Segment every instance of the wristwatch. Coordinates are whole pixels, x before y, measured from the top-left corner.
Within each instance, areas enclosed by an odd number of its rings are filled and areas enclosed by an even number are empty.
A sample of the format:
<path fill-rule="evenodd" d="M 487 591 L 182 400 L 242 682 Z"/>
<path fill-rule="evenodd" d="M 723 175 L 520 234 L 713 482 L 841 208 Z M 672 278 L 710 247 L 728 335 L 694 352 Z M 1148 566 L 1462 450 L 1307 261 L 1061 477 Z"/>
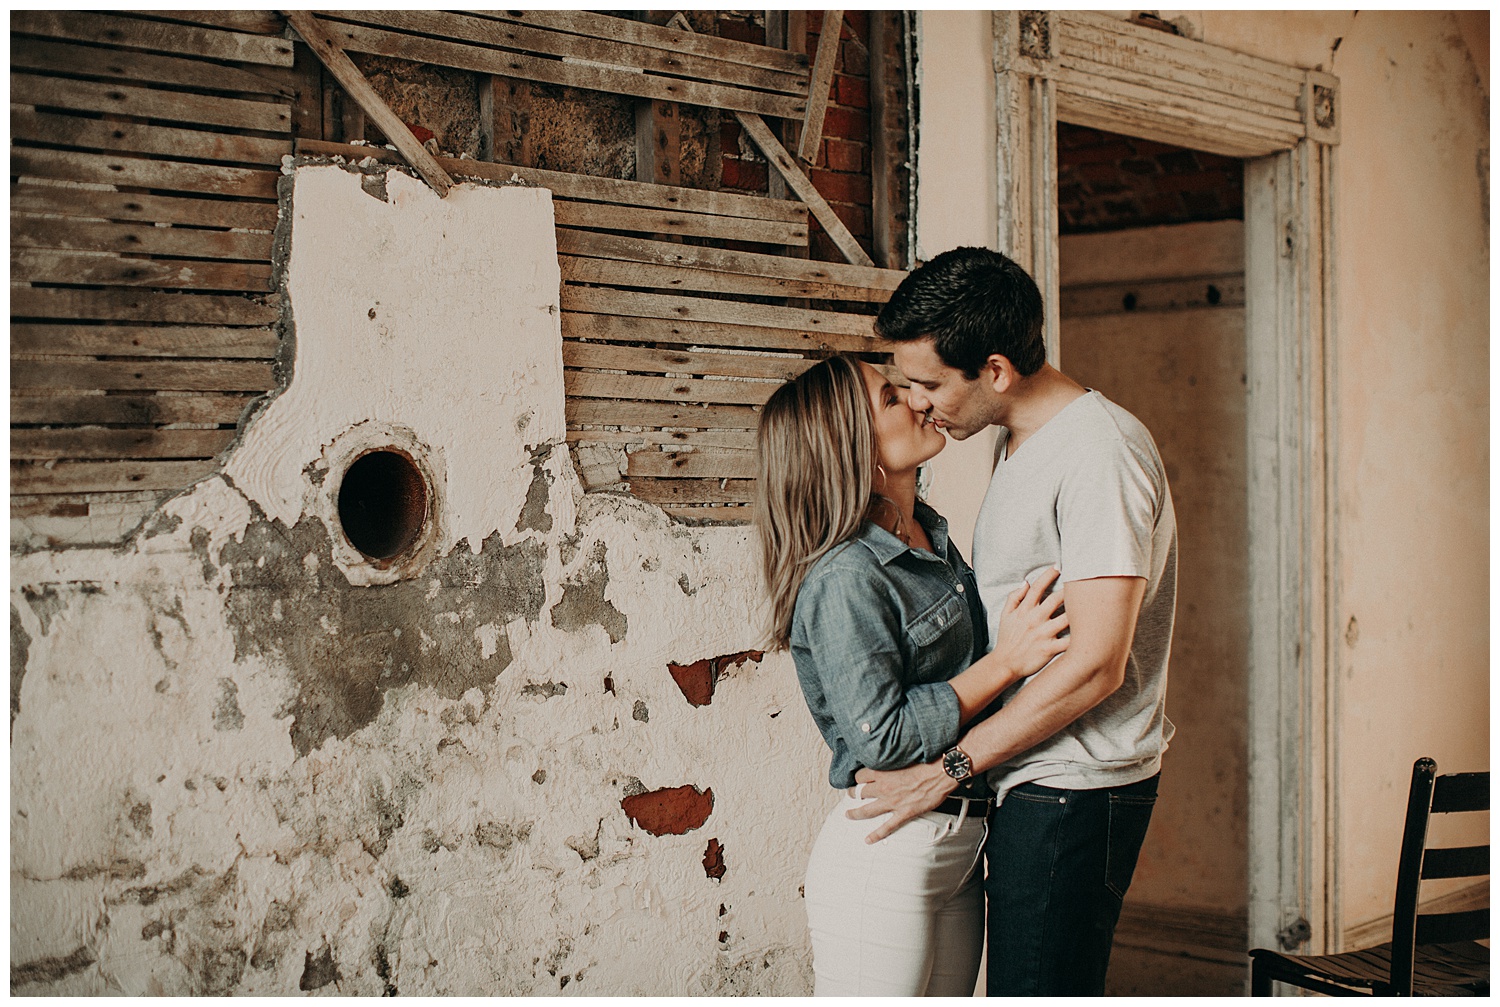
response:
<path fill-rule="evenodd" d="M 963 780 L 970 777 L 973 773 L 973 767 L 971 757 L 961 749 L 956 746 L 943 754 L 942 765 L 944 770 L 948 775 L 956 780 Z"/>

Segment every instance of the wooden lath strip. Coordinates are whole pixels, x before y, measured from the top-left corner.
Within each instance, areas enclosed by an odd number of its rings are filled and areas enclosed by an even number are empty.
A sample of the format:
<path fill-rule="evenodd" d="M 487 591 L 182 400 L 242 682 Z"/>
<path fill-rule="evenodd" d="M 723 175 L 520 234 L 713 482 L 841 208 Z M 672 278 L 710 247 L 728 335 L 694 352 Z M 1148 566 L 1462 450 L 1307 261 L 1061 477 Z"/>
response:
<path fill-rule="evenodd" d="M 226 448 L 235 435 L 234 429 L 146 429 L 126 430 L 83 427 L 68 429 L 12 429 L 10 436 L 11 458 L 17 460 L 85 459 L 94 460 L 149 459 L 194 459 L 213 458 Z"/>
<path fill-rule="evenodd" d="M 11 32 L 94 43 L 107 43 L 156 52 L 286 67 L 293 66 L 293 46 L 290 40 L 235 32 L 92 13 L 41 11 L 12 11 Z"/>
<path fill-rule="evenodd" d="M 874 266 L 873 261 L 810 180 L 800 169 L 760 116 L 736 111 L 736 117 L 742 127 L 762 151 L 767 161 L 777 169 L 788 185 L 809 208 L 822 227 L 849 262 L 864 266 Z"/>
<path fill-rule="evenodd" d="M 273 236 L 262 232 L 251 233 L 193 228 L 157 227 L 141 223 L 118 223 L 17 215 L 12 213 L 10 232 L 12 248 L 34 248 L 236 260 L 271 263 Z"/>
<path fill-rule="evenodd" d="M 568 282 L 651 288 L 748 296 L 864 300 L 876 298 L 882 292 L 870 290 L 854 291 L 831 285 L 743 274 L 629 261 L 619 259 L 579 257 L 563 255 L 560 259 L 563 281 Z"/>
<path fill-rule="evenodd" d="M 824 11 L 821 32 L 808 90 L 807 110 L 798 149 L 798 157 L 807 164 L 815 162 L 823 128 L 843 26 L 843 10 Z"/>
<path fill-rule="evenodd" d="M 630 316 L 617 314 L 563 311 L 562 330 L 565 339 L 584 339 L 623 342 L 644 342 L 686 346 L 708 346 L 745 349 L 817 353 L 840 352 L 879 352 L 879 347 L 870 336 L 811 331 L 806 328 L 784 328 L 672 318 Z"/>
<path fill-rule="evenodd" d="M 121 289 L 105 290 L 83 290 L 13 287 L 11 293 L 11 318 L 153 322 L 183 324 L 248 325 L 272 325 L 278 320 L 280 313 L 280 296 L 275 294 L 259 298 L 212 294 L 174 294 Z"/>
<path fill-rule="evenodd" d="M 465 13 L 512 23 L 530 25 L 592 38 L 612 39 L 674 52 L 686 53 L 794 74 L 808 74 L 808 63 L 805 56 L 751 43 L 702 35 L 680 27 L 664 27 L 610 16 L 579 11 L 546 10 L 542 11 L 469 11 Z"/>
<path fill-rule="evenodd" d="M 452 179 L 425 149 L 395 113 L 385 104 L 335 39 L 337 33 L 306 11 L 283 11 L 289 22 L 336 79 L 423 178 L 441 197 L 446 196 L 453 184 Z"/>
<path fill-rule="evenodd" d="M 642 73 L 632 69 L 562 61 L 469 44 L 339 22 L 320 22 L 343 49 L 495 75 L 645 98 L 800 119 L 806 108 L 805 98 Z"/>
<path fill-rule="evenodd" d="M 804 98 L 808 92 L 808 80 L 805 68 L 790 72 L 767 69 L 676 50 L 649 47 L 614 38 L 594 38 L 489 19 L 437 11 L 364 10 L 360 11 L 316 11 L 318 17 L 396 31 L 513 50 L 521 53 L 564 57 L 692 79 L 715 84 L 769 91 Z"/>
<path fill-rule="evenodd" d="M 11 491 L 14 495 L 55 493 L 105 492 L 131 490 L 178 490 L 212 473 L 216 466 L 212 459 L 193 461 L 65 461 L 43 464 L 23 462 L 11 462 Z"/>
<path fill-rule="evenodd" d="M 272 272 L 269 264 L 176 259 L 149 259 L 97 253 L 13 248 L 11 256 L 11 280 L 15 282 L 88 284 L 224 291 L 269 292 L 272 288 Z"/>
<path fill-rule="evenodd" d="M 137 187 L 149 189 L 268 199 L 276 199 L 277 171 L 159 160 L 120 154 L 101 154 L 22 147 L 11 147 L 11 175 Z"/>
<path fill-rule="evenodd" d="M 758 355 L 697 350 L 675 350 L 582 342 L 564 340 L 562 354 L 565 367 L 604 369 L 663 374 L 713 375 L 723 377 L 748 377 L 786 381 L 798 375 L 817 361 L 803 357 Z"/>
<path fill-rule="evenodd" d="M 557 234 L 558 252 L 568 254 L 694 268 L 744 276 L 765 277 L 838 290 L 838 294 L 818 295 L 840 300 L 865 300 L 883 303 L 906 276 L 904 271 L 826 262 L 766 254 L 724 250 L 623 237 L 578 230 L 560 229 Z"/>
<path fill-rule="evenodd" d="M 17 388 L 10 397 L 10 415 L 12 424 L 106 424 L 136 426 L 181 423 L 218 424 L 235 424 L 248 405 L 264 391 L 246 394 L 158 394 L 112 395 L 71 392 L 48 394 L 29 393 Z"/>
<path fill-rule="evenodd" d="M 554 222 L 560 227 L 584 227 L 667 235 L 686 235 L 765 244 L 806 245 L 810 239 L 806 225 L 716 215 L 657 210 L 650 208 L 596 204 L 559 199 L 553 202 Z"/>
<path fill-rule="evenodd" d="M 437 162 L 454 177 L 469 177 L 501 182 L 519 182 L 548 188 L 557 196 L 563 198 L 798 224 L 806 224 L 808 215 L 805 206 L 762 197 L 579 174 L 494 162 L 438 157 Z M 335 155 L 357 160 L 369 157 L 385 162 L 395 162 L 399 155 L 385 148 L 305 139 L 297 139 L 296 152 L 302 155 Z"/>
<path fill-rule="evenodd" d="M 288 133 L 291 129 L 291 104 L 280 101 L 261 101 L 121 85 L 114 83 L 75 80 L 13 72 L 11 76 L 11 103 L 88 112 L 99 112 L 265 132 Z"/>
<path fill-rule="evenodd" d="M 36 184 L 22 184 L 11 188 L 10 205 L 12 213 L 54 214 L 82 219 L 131 220 L 165 224 L 184 224 L 263 231 L 267 236 L 276 226 L 279 208 L 275 203 L 202 199 Z"/>
<path fill-rule="evenodd" d="M 717 322 L 856 336 L 873 340 L 873 316 L 746 303 L 713 298 L 644 293 L 605 288 L 564 286 L 560 293 L 562 310 L 669 319 L 681 322 Z"/>
<path fill-rule="evenodd" d="M 76 74 L 86 67 L 90 76 L 117 78 L 135 83 L 154 83 L 246 94 L 266 94 L 290 99 L 296 96 L 296 88 L 288 82 L 243 66 L 237 67 L 198 59 L 101 48 L 12 36 L 11 44 L 11 69 Z"/>
<path fill-rule="evenodd" d="M 16 354 L 100 356 L 273 359 L 281 343 L 274 330 L 263 327 L 195 326 L 139 326 L 13 323 L 10 331 L 11 353 Z"/>
<path fill-rule="evenodd" d="M 756 428 L 760 414 L 758 408 L 742 405 L 727 405 L 709 406 L 699 404 L 675 402 L 639 402 L 633 401 L 613 402 L 594 399 L 568 399 L 565 403 L 566 420 L 571 425 L 630 426 L 661 428 L 690 428 L 752 431 Z"/>
<path fill-rule="evenodd" d="M 273 386 L 272 364 L 268 361 L 99 361 L 77 358 L 18 359 L 11 357 L 11 381 L 13 389 L 46 389 L 146 391 L 171 390 L 194 391 L 265 391 Z"/>
<path fill-rule="evenodd" d="M 11 106 L 11 140 L 130 153 L 279 167 L 281 158 L 292 151 L 288 140 L 248 136 L 232 133 L 148 125 L 34 111 Z"/>

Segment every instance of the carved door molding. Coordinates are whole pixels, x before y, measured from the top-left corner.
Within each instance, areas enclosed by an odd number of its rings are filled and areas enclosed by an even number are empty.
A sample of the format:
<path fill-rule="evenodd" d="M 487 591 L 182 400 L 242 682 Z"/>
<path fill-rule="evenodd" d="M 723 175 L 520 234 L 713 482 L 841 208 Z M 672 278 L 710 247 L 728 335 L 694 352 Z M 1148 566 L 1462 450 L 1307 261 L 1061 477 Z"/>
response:
<path fill-rule="evenodd" d="M 1340 945 L 1337 864 L 1337 632 L 1329 623 L 1337 609 L 1334 440 L 1336 412 L 1331 378 L 1331 166 L 1339 136 L 1338 79 L 1330 74 L 1276 63 L 1103 15 L 1068 11 L 997 11 L 992 15 L 997 106 L 999 247 L 1033 272 L 1048 306 L 1046 334 L 1049 361 L 1060 362 L 1056 126 L 1060 121 L 1246 159 L 1245 185 L 1250 557 L 1250 880 L 1249 945 L 1329 952 Z"/>

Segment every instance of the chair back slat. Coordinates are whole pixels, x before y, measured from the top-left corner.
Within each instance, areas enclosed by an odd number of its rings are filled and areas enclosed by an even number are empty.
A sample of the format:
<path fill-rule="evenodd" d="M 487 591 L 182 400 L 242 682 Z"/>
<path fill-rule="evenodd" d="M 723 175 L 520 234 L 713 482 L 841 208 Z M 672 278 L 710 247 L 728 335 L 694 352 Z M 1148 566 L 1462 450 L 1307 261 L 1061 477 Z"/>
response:
<path fill-rule="evenodd" d="M 1486 771 L 1445 775 L 1436 779 L 1430 809 L 1434 813 L 1446 813 L 1472 811 L 1487 811 L 1490 807 L 1490 794 L 1489 775 Z"/>
<path fill-rule="evenodd" d="M 1451 943 L 1463 941 L 1488 939 L 1489 933 L 1489 908 L 1455 912 L 1418 915 L 1416 923 L 1416 941 L 1417 945 Z"/>
<path fill-rule="evenodd" d="M 1485 876 L 1489 874 L 1489 847 L 1487 845 L 1449 848 L 1431 848 L 1426 851 L 1423 861 L 1421 875 L 1422 879 L 1434 879 Z"/>

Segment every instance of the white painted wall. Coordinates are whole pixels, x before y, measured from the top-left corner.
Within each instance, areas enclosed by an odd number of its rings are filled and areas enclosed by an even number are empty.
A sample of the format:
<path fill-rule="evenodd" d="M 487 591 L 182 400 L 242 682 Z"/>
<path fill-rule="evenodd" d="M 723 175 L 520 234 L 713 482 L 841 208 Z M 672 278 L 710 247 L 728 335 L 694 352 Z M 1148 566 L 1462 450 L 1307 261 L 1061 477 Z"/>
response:
<path fill-rule="evenodd" d="M 248 428 L 225 470 L 174 499 L 126 549 L 41 552 L 12 558 L 13 655 L 24 672 L 13 726 L 10 796 L 13 990 L 46 994 L 295 994 L 309 985 L 326 994 L 806 994 L 812 980 L 799 889 L 806 854 L 829 802 L 825 754 L 784 655 L 730 669 L 708 706 L 690 707 L 666 666 L 754 648 L 760 598 L 748 528 L 688 529 L 630 498 L 581 495 L 564 443 L 556 255 L 548 192 L 457 186 L 446 201 L 400 173 L 388 175 L 389 203 L 364 193 L 357 175 L 325 166 L 297 170 L 288 285 L 298 349 L 291 386 Z M 309 667 L 301 642 L 337 654 L 370 654 L 345 638 L 393 588 L 350 587 L 326 547 L 291 556 L 289 577 L 271 545 L 315 541 L 331 477 L 320 468 L 351 428 L 403 427 L 431 454 L 444 516 L 437 561 L 473 574 L 455 587 L 429 572 L 415 578 L 417 605 L 381 613 L 391 629 L 423 635 L 403 685 L 379 689 L 374 709 L 302 753 L 293 717 L 339 708 L 360 667 Z M 714 794 L 708 819 L 683 835 L 652 835 L 625 817 L 624 796 L 690 784 Z M 303 571 L 341 599 L 312 641 L 276 641 L 275 625 L 304 617 L 281 604 L 322 605 L 300 580 Z M 540 592 L 535 613 L 488 624 L 481 613 L 499 596 L 525 588 Z M 534 578 L 516 585 L 485 571 L 525 573 L 524 564 L 485 566 L 499 556 L 540 556 Z M 500 651 L 511 663 L 458 694 L 451 682 L 489 666 Z M 709 878 L 703 860 L 710 838 L 723 845 L 724 877 Z M 558 629 L 551 614 L 595 590 Z M 539 480 L 545 508 L 526 503 Z"/>
<path fill-rule="evenodd" d="M 922 262 L 956 246 L 996 247 L 998 225 L 995 96 L 991 12 L 978 10 L 925 11 L 918 13 L 919 43 L 917 71 L 919 91 L 917 170 L 917 256 Z M 930 463 L 933 478 L 927 500 L 949 519 L 953 540 L 966 557 L 971 555 L 972 532 L 992 467 L 997 432 L 992 428 L 963 441 L 949 440 L 946 449 Z"/>
<path fill-rule="evenodd" d="M 1489 457 L 1488 14 L 1484 12 L 1295 12 L 1161 11 L 1206 42 L 1296 66 L 1325 69 L 1340 77 L 1341 142 L 1335 156 L 1333 277 L 1336 337 L 1329 369 L 1335 383 L 1335 443 L 1330 446 L 1338 502 L 1336 583 L 1342 639 L 1336 666 L 1340 694 L 1337 865 L 1342 920 L 1348 929 L 1389 912 L 1401 817 L 1412 760 L 1431 754 L 1445 771 L 1489 768 Z M 993 208 L 993 156 L 974 147 L 977 135 L 993 143 L 988 14 L 924 11 L 919 244 L 924 256 L 965 241 L 989 243 Z M 951 448 L 940 457 L 933 499 L 960 530 L 973 519 L 989 465 Z"/>

